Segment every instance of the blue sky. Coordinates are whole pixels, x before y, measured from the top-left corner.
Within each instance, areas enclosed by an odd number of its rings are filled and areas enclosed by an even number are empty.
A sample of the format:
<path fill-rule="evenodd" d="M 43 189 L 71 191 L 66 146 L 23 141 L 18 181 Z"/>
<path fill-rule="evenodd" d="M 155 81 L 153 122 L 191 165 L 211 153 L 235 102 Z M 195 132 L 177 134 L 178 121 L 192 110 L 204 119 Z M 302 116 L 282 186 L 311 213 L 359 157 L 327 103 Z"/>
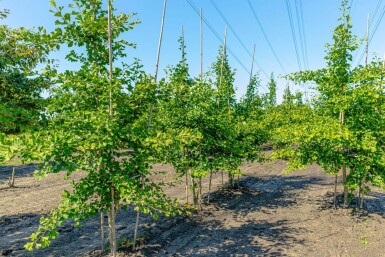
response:
<path fill-rule="evenodd" d="M 236 35 L 229 29 L 227 38 L 228 46 L 235 54 L 236 58 L 229 54 L 230 65 L 237 70 L 235 85 L 238 89 L 237 93 L 238 97 L 244 93 L 249 79 L 249 74 L 242 66 L 249 70 L 251 65 L 251 54 L 254 43 L 256 45 L 255 61 L 260 67 L 255 64 L 255 71 L 261 68 L 260 75 L 264 86 L 267 82 L 272 71 L 277 75 L 298 71 L 299 67 L 291 28 L 287 3 L 290 3 L 301 68 L 315 69 L 324 67 L 325 43 L 330 42 L 333 29 L 338 23 L 340 0 L 249 0 L 279 61 L 278 62 L 254 16 L 248 0 L 189 0 L 198 8 L 202 8 L 205 19 L 209 22 L 214 30 L 222 37 L 226 23 L 215 7 L 217 7 L 226 19 Z M 188 58 L 192 76 L 198 76 L 200 70 L 199 17 L 186 0 L 168 0 L 163 43 L 160 62 L 160 77 L 164 75 L 163 69 L 168 65 L 176 64 L 180 58 L 177 41 L 181 33 L 181 27 L 184 27 Z M 115 4 L 119 12 L 131 13 L 135 12 L 141 24 L 127 34 L 127 40 L 137 43 L 137 48 L 129 51 L 129 55 L 141 59 L 147 72 L 154 73 L 155 64 L 163 4 L 163 0 L 116 0 Z M 379 20 L 385 11 L 385 4 L 380 0 L 350 0 L 353 31 L 357 36 L 362 37 L 365 33 L 367 16 L 369 12 L 372 17 L 372 33 L 377 22 L 380 22 L 370 46 L 370 55 L 377 53 L 381 58 L 385 52 L 385 20 Z M 44 26 L 50 29 L 54 28 L 54 17 L 49 11 L 49 0 L 0 0 L 0 9 L 9 9 L 11 13 L 4 23 L 12 27 L 25 26 L 23 27 Z M 218 47 L 221 43 L 208 27 L 204 24 L 204 70 L 206 71 L 217 56 Z M 301 44 L 298 22 L 301 13 L 296 13 L 296 3 L 298 7 L 302 4 L 303 29 L 301 28 L 305 44 Z M 286 80 L 279 79 L 279 86 L 278 90 L 279 98 L 286 86 Z M 304 87 L 290 85 L 295 90 L 305 91 Z M 58 0 L 58 4 L 67 5 L 70 0 Z M 358 63 L 362 52 L 358 53 L 354 63 Z M 55 53 L 58 60 L 63 57 L 64 53 Z M 307 55 L 307 61 L 308 65 L 304 65 L 303 54 Z M 68 65 L 62 60 L 62 69 L 66 69 Z M 378 13 L 374 16 L 376 9 Z"/>

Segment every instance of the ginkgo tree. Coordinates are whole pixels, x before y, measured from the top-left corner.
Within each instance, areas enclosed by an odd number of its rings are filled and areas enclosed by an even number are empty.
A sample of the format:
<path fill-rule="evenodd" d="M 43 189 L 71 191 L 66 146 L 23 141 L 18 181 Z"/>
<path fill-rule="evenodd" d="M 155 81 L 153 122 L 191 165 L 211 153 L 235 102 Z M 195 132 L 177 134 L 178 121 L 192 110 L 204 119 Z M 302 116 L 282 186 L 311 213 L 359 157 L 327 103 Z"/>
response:
<path fill-rule="evenodd" d="M 6 25 L 0 25 L 0 114 L 0 165 L 7 161 L 11 160 L 21 152 L 23 146 L 19 136 L 28 134 L 28 130 L 33 130 L 42 126 L 45 122 L 44 109 L 47 103 L 42 96 L 41 93 L 50 86 L 50 80 L 38 68 L 39 65 L 52 62 L 48 56 L 54 45 L 50 39 L 49 35 L 43 27 L 35 29 L 28 29 L 23 27 L 17 28 L 12 28 Z M 0 19 L 6 19 L 9 13 L 8 9 L 0 12 Z"/>
<path fill-rule="evenodd" d="M 351 31 L 352 26 L 350 22 L 349 9 L 345 0 L 343 0 L 341 8 L 342 14 L 339 24 L 334 31 L 332 44 L 327 44 L 326 68 L 314 71 L 304 71 L 295 73 L 288 76 L 295 82 L 314 82 L 318 93 L 313 100 L 314 111 L 302 114 L 302 122 L 293 123 L 280 127 L 277 131 L 276 137 L 284 147 L 278 148 L 276 152 L 277 156 L 289 158 L 290 162 L 289 169 L 295 169 L 314 162 L 320 164 L 326 172 L 336 175 L 335 184 L 335 203 L 337 190 L 337 172 L 342 169 L 342 180 L 344 187 L 344 205 L 347 206 L 349 202 L 349 192 L 359 187 L 360 193 L 368 191 L 361 186 L 368 180 L 374 185 L 384 187 L 384 181 L 385 175 L 384 171 L 383 132 L 384 121 L 383 108 L 383 89 L 382 85 L 383 69 L 378 61 L 374 61 L 366 66 L 360 66 L 356 68 L 351 68 L 352 52 L 358 48 L 358 41 Z"/>
<path fill-rule="evenodd" d="M 0 95 L 0 132 L 11 134 L 17 134 L 25 130 L 30 126 L 36 126 L 38 122 L 42 120 L 41 112 L 44 110 L 44 100 L 41 95 L 42 91 L 50 86 L 49 80 L 36 69 L 39 64 L 50 61 L 47 57 L 52 47 L 46 31 L 40 26 L 37 31 L 24 28 L 11 28 L 6 25 L 0 25 L 0 90 L 2 93 Z M 8 12 L 4 12 L 0 19 L 6 18 Z"/>
<path fill-rule="evenodd" d="M 188 189 L 192 189 L 193 204 L 199 208 L 202 206 L 202 185 L 201 181 L 209 172 L 213 170 L 214 160 L 210 153 L 209 148 L 213 142 L 212 135 L 215 131 L 219 133 L 216 115 L 217 115 L 217 104 L 215 96 L 215 90 L 211 87 L 210 83 L 203 82 L 199 79 L 191 79 L 189 73 L 189 67 L 187 61 L 183 36 L 180 40 L 182 53 L 182 57 L 179 63 L 175 66 L 171 67 L 167 70 L 168 80 L 159 86 L 159 98 L 158 111 L 159 115 L 155 115 L 155 124 L 154 131 L 163 138 L 164 145 L 158 148 L 159 151 L 160 161 L 172 164 L 178 174 L 185 177 L 186 185 L 186 198 L 188 202 Z"/>
<path fill-rule="evenodd" d="M 75 0 L 66 7 L 57 5 L 56 0 L 51 2 L 57 26 L 52 35 L 52 40 L 57 43 L 57 50 L 64 44 L 68 49 L 66 59 L 79 67 L 78 69 L 61 71 L 54 66 L 47 67 L 46 72 L 52 81 L 47 111 L 48 121 L 44 129 L 33 134 L 33 139 L 26 140 L 29 151 L 24 152 L 23 158 L 31 158 L 29 152 L 40 151 L 42 156 L 36 175 L 41 177 L 64 170 L 68 179 L 76 171 L 84 174 L 80 180 L 71 182 L 72 190 L 63 193 L 61 202 L 57 208 L 53 209 L 47 217 L 42 217 L 37 231 L 30 236 L 31 241 L 24 246 L 29 250 L 49 246 L 51 240 L 58 236 L 57 228 L 67 219 L 73 219 L 78 226 L 84 220 L 96 215 L 100 212 L 107 212 L 108 216 L 110 250 L 116 256 L 115 220 L 119 209 L 132 204 L 143 213 L 149 213 L 156 219 L 159 213 L 170 215 L 180 213 L 177 202 L 168 199 L 162 191 L 161 187 L 149 179 L 151 148 L 148 141 L 148 134 L 141 121 L 144 114 L 148 112 L 145 103 L 142 111 L 137 105 L 141 101 L 151 100 L 139 91 L 153 88 L 141 71 L 139 64 L 128 65 L 124 63 L 116 64 L 126 57 L 126 47 L 134 45 L 122 39 L 122 34 L 131 30 L 139 22 L 130 14 L 114 15 L 115 10 L 112 6 L 112 1 L 92 0 Z M 131 150 L 128 157 L 127 150 Z"/>

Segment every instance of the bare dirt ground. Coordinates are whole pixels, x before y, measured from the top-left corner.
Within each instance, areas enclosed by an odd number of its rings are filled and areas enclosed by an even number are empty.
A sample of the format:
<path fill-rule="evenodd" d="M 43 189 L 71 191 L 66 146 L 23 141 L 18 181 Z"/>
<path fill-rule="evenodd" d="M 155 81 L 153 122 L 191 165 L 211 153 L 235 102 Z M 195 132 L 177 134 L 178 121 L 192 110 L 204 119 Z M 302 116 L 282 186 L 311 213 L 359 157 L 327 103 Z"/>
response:
<path fill-rule="evenodd" d="M 121 250 L 119 256 L 348 256 L 385 256 L 384 246 L 385 238 L 385 192 L 376 189 L 371 192 L 365 203 L 365 211 L 359 212 L 354 208 L 346 209 L 340 208 L 334 209 L 332 192 L 334 177 L 324 174 L 318 166 L 313 165 L 305 170 L 286 175 L 281 173 L 285 166 L 282 161 L 260 164 L 245 164 L 242 169 L 245 174 L 239 181 L 237 190 L 221 189 L 221 176 L 217 173 L 213 179 L 215 191 L 212 195 L 210 204 L 205 204 L 202 212 L 193 214 L 187 217 L 170 218 L 162 217 L 156 222 L 142 215 L 139 233 L 146 239 L 137 252 L 131 253 L 127 250 Z M 16 170 L 15 187 L 10 189 L 5 186 L 11 171 L 11 167 L 0 168 L 0 256 L 100 256 L 100 229 L 99 218 L 90 219 L 77 229 L 69 220 L 60 229 L 60 235 L 49 248 L 28 252 L 23 249 L 23 245 L 28 241 L 28 237 L 37 227 L 40 216 L 46 214 L 59 203 L 61 191 L 69 188 L 68 181 L 62 181 L 62 173 L 52 174 L 40 182 L 32 177 L 33 166 L 23 166 Z M 117 220 L 118 237 L 132 239 L 133 229 L 136 214 L 130 209 L 126 211 L 120 211 Z M 184 183 L 174 188 L 165 188 L 166 193 L 172 197 L 180 199 L 181 204 L 185 202 Z M 174 180 L 170 166 L 154 165 L 154 169 L 167 171 L 167 181 Z M 208 182 L 206 178 L 203 182 L 203 193 L 207 193 Z M 80 174 L 72 179 L 80 179 Z"/>

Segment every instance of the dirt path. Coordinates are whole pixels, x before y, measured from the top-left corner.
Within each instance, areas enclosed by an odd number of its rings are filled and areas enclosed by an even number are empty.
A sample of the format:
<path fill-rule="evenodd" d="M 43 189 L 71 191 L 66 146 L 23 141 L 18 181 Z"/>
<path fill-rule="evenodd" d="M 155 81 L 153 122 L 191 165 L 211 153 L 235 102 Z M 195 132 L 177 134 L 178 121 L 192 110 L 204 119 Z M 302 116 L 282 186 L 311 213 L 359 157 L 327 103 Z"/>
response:
<path fill-rule="evenodd" d="M 332 191 L 334 177 L 325 175 L 318 166 L 312 166 L 304 171 L 299 171 L 289 175 L 282 175 L 281 172 L 285 166 L 283 162 L 277 161 L 272 163 L 246 165 L 241 169 L 246 175 L 241 179 L 237 190 L 217 190 L 212 196 L 212 203 L 204 206 L 204 211 L 187 217 L 171 218 L 162 218 L 156 222 L 147 217 L 141 217 L 140 234 L 147 235 L 147 241 L 135 255 L 140 256 L 357 256 L 385 256 L 382 245 L 385 240 L 385 193 L 376 189 L 366 201 L 367 212 L 363 214 L 354 213 L 351 209 L 331 209 L 333 200 Z M 100 247 L 99 223 L 98 219 L 91 219 L 79 228 L 74 228 L 70 221 L 61 228 L 61 234 L 50 248 L 29 253 L 21 248 L 27 240 L 28 235 L 36 229 L 39 217 L 58 203 L 60 194 L 68 182 L 61 181 L 62 174 L 52 174 L 44 181 L 35 181 L 28 172 L 16 179 L 16 189 L 0 189 L 0 256 L 95 256 L 96 252 L 91 251 Z M 132 210 L 120 212 L 118 216 L 118 237 L 131 238 L 135 214 Z M 165 188 L 166 193 L 172 197 L 176 197 L 185 202 L 183 183 L 175 188 Z M 154 170 L 167 170 L 168 180 L 174 180 L 170 166 L 155 165 Z M 214 177 L 214 188 L 221 187 L 221 176 L 217 173 Z M 0 171 L 0 184 L 8 174 Z M 204 192 L 207 192 L 208 180 L 203 180 Z M 121 256 L 130 256 L 134 254 L 121 252 Z"/>

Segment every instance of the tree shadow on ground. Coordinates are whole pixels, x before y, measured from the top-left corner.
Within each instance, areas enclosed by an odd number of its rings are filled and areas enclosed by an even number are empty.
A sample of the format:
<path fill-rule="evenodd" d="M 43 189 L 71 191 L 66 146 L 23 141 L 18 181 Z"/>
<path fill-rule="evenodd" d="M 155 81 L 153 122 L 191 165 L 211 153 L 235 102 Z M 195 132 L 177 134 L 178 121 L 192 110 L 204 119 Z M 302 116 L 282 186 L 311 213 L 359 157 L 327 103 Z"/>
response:
<path fill-rule="evenodd" d="M 287 225 L 287 220 L 272 222 L 266 220 L 255 223 L 251 221 L 238 227 L 226 228 L 221 226 L 221 222 L 198 222 L 185 220 L 184 224 L 170 229 L 167 237 L 162 236 L 156 240 L 146 245 L 142 252 L 146 256 L 244 256 L 286 256 L 285 249 L 292 244 L 304 244 L 304 241 L 296 239 L 296 235 L 306 232 L 303 228 L 292 228 Z M 263 246 L 259 243 L 263 240 Z"/>
<path fill-rule="evenodd" d="M 48 248 L 38 249 L 31 252 L 24 249 L 24 245 L 29 241 L 29 236 L 37 229 L 41 215 L 36 213 L 27 213 L 19 215 L 5 216 L 0 217 L 0 256 L 25 257 L 46 256 L 57 257 L 61 256 L 72 257 L 81 256 L 88 252 L 92 252 L 101 247 L 100 221 L 100 217 L 94 217 L 82 222 L 82 226 L 76 227 L 73 221 L 69 220 L 63 223 L 58 230 L 59 234 L 56 240 L 53 240 Z M 135 215 L 131 207 L 129 210 L 119 212 L 117 218 L 117 236 L 121 237 L 128 231 L 132 231 L 132 227 L 134 223 Z M 105 232 L 105 238 L 107 238 L 107 232 L 108 228 L 106 225 Z"/>
<path fill-rule="evenodd" d="M 318 207 L 318 211 L 327 211 L 331 209 L 345 209 L 350 211 L 351 215 L 361 220 L 366 220 L 364 219 L 370 218 L 371 214 L 377 214 L 385 217 L 385 193 L 375 192 L 369 192 L 369 194 L 364 197 L 364 202 L 362 210 L 360 207 L 360 199 L 356 196 L 350 195 L 349 199 L 349 203 L 348 207 L 344 207 L 344 196 L 342 193 L 338 193 L 337 197 L 336 206 L 334 203 L 334 193 L 330 191 L 323 196 L 319 199 L 316 200 Z"/>
<path fill-rule="evenodd" d="M 284 207 L 288 207 L 297 204 L 298 190 L 307 188 L 311 185 L 324 183 L 323 179 L 319 178 L 298 176 L 292 176 L 288 177 L 284 176 L 264 178 L 247 177 L 239 181 L 237 188 L 234 190 L 228 190 L 226 189 L 215 192 L 212 196 L 212 203 L 218 206 L 232 210 L 239 214 L 241 213 L 246 214 L 251 212 L 262 211 L 262 212 Z"/>
<path fill-rule="evenodd" d="M 240 180 L 236 190 L 225 189 L 215 192 L 211 196 L 211 203 L 205 207 L 204 211 L 194 216 L 185 218 L 179 218 L 179 221 L 168 224 L 167 218 L 158 223 L 159 229 L 140 251 L 145 256 L 287 256 L 287 249 L 298 244 L 305 245 L 306 242 L 298 236 L 306 233 L 306 229 L 290 222 L 286 219 L 274 220 L 255 220 L 252 215 L 258 215 L 258 212 L 264 212 L 268 214 L 278 208 L 284 208 L 298 204 L 295 198 L 298 189 L 305 189 L 311 184 L 322 183 L 322 179 L 297 176 L 264 179 L 251 177 Z M 227 218 L 221 220 L 221 215 L 226 215 Z"/>

